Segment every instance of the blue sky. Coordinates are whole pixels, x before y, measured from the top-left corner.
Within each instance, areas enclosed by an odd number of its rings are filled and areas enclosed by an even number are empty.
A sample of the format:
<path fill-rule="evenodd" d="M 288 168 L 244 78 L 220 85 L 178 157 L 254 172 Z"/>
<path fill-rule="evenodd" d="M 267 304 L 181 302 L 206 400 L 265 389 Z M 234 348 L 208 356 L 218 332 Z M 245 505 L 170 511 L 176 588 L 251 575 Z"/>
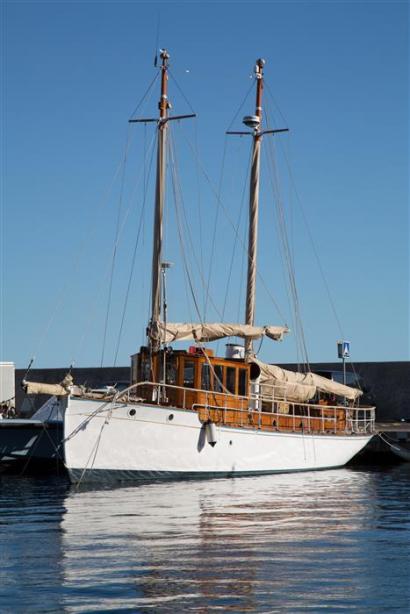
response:
<path fill-rule="evenodd" d="M 143 341 L 148 312 L 152 201 L 148 186 L 143 217 L 143 155 L 149 156 L 152 128 L 128 127 L 127 120 L 155 75 L 153 60 L 157 40 L 171 52 L 170 97 L 176 113 L 195 111 L 199 118 L 174 127 L 178 164 L 192 243 L 186 240 L 201 309 L 206 301 L 194 260 L 209 271 L 213 230 L 218 208 L 212 186 L 220 185 L 222 202 L 243 237 L 245 219 L 241 212 L 250 141 L 224 135 L 250 86 L 253 63 L 259 56 L 267 59 L 265 101 L 276 125 L 290 127 L 289 135 L 275 138 L 277 166 L 287 219 L 310 361 L 335 360 L 337 339 L 342 335 L 351 341 L 354 361 L 409 360 L 409 104 L 408 2 L 328 2 L 16 2 L 3 3 L 2 174 L 2 275 L 0 360 L 11 360 L 24 367 L 34 354 L 37 366 L 96 366 L 101 362 L 112 253 L 122 184 L 121 171 L 115 176 L 128 138 L 132 139 L 124 178 L 120 219 L 122 233 L 116 256 L 103 364 L 114 362 L 135 239 L 142 219 L 135 269 L 116 364 L 123 365 Z M 258 283 L 257 323 L 293 324 L 281 270 L 272 195 L 266 187 L 261 194 L 259 268 L 265 284 Z M 176 262 L 168 277 L 169 317 L 176 322 L 194 317 L 191 299 L 186 300 L 186 284 L 177 239 L 177 222 L 169 188 L 165 258 Z M 219 211 L 210 293 L 218 309 L 207 306 L 207 319 L 216 321 L 224 303 L 235 235 L 224 213 Z M 227 322 L 243 318 L 242 251 L 237 247 L 224 317 Z M 292 362 L 297 359 L 293 336 L 280 345 L 264 342 L 260 356 L 272 362 Z M 143 116 L 156 114 L 158 92 L 156 87 L 139 111 Z M 232 127 L 241 129 L 240 117 L 253 111 L 253 91 Z M 321 273 L 322 270 L 339 319 L 334 314 Z M 271 172 L 266 158 L 262 165 L 262 180 Z M 290 160 L 292 182 L 285 161 Z M 265 137 L 264 152 L 271 151 Z"/>

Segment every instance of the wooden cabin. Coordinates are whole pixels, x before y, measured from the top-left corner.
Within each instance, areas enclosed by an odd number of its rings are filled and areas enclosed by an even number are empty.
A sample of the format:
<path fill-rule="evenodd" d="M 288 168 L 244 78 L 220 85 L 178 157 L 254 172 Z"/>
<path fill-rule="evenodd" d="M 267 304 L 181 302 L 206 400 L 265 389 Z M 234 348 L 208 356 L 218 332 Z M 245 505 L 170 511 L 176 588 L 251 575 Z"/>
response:
<path fill-rule="evenodd" d="M 164 383 L 166 392 L 160 402 L 187 409 L 193 409 L 204 404 L 216 407 L 227 408 L 248 409 L 248 402 L 250 378 L 250 365 L 242 359 L 227 359 L 214 356 L 213 350 L 196 347 L 191 347 L 188 351 L 182 350 L 161 351 L 151 356 L 148 348 L 142 347 L 139 353 L 132 357 L 132 384 L 140 382 L 151 382 Z M 156 401 L 152 396 L 153 385 L 138 388 L 138 394 L 148 401 Z M 166 374 L 165 383 L 163 377 L 164 361 Z"/>
<path fill-rule="evenodd" d="M 241 359 L 233 359 L 216 357 L 211 349 L 192 347 L 187 350 L 165 350 L 152 355 L 147 347 L 141 347 L 140 352 L 132 356 L 132 384 L 142 383 L 137 389 L 137 396 L 146 402 L 197 411 L 201 422 L 209 421 L 232 426 L 296 432 L 310 431 L 321 432 L 344 432 L 349 428 L 346 408 L 338 406 L 327 407 L 311 403 L 294 403 L 276 399 L 264 399 L 259 402 L 251 394 L 252 363 L 248 363 Z M 166 365 L 166 382 L 163 378 L 164 360 Z"/>

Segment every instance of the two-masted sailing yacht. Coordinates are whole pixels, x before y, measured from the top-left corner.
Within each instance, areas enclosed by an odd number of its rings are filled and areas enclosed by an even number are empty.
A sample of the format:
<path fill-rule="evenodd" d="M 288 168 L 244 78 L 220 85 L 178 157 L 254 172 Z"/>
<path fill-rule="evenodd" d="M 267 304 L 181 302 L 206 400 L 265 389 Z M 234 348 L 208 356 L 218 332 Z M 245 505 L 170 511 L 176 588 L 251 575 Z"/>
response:
<path fill-rule="evenodd" d="M 151 478 L 205 478 L 320 469 L 342 466 L 361 450 L 374 434 L 374 408 L 357 406 L 360 391 L 311 373 L 296 373 L 259 361 L 253 352 L 253 342 L 265 336 L 273 340 L 281 340 L 288 330 L 279 326 L 256 326 L 254 322 L 260 153 L 263 135 L 270 131 L 262 129 L 263 60 L 258 60 L 255 67 L 256 97 L 256 113 L 243 119 L 253 142 L 250 188 L 248 266 L 245 323 L 168 323 L 164 312 L 161 270 L 167 134 L 171 120 L 187 116 L 170 116 L 167 86 L 169 54 L 161 50 L 161 91 L 157 124 L 157 168 L 153 244 L 151 317 L 147 330 L 147 345 L 132 357 L 130 387 L 123 392 L 103 398 L 91 393 L 71 391 L 67 398 L 64 419 L 64 448 L 65 462 L 72 481 L 125 480 Z M 225 357 L 216 356 L 206 343 L 230 337 L 242 338 L 244 345 L 227 344 L 228 351 Z M 173 347 L 177 341 L 193 341 L 188 350 Z"/>

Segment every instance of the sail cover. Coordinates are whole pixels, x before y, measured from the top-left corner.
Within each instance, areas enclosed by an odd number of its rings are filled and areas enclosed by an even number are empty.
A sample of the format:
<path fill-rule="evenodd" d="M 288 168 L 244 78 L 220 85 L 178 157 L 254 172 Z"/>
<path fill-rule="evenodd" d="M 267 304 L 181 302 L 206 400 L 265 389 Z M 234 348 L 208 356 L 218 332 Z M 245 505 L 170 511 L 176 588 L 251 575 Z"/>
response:
<path fill-rule="evenodd" d="M 272 386 L 275 386 L 275 396 L 294 402 L 305 402 L 313 398 L 317 392 L 324 392 L 328 394 L 333 394 L 339 397 L 344 397 L 350 400 L 355 400 L 362 395 L 362 391 L 342 384 L 310 372 L 305 374 L 286 370 L 278 366 L 264 363 L 252 357 L 251 363 L 256 364 L 259 368 L 260 372 L 259 381 L 262 388 L 261 392 L 267 396 L 272 396 Z M 263 390 L 264 385 L 267 387 Z"/>
<path fill-rule="evenodd" d="M 175 341 L 184 341 L 191 340 L 209 342 L 228 337 L 240 337 L 246 339 L 255 340 L 263 336 L 267 336 L 271 339 L 279 341 L 283 339 L 284 334 L 288 332 L 287 327 L 273 326 L 266 326 L 260 327 L 241 324 L 215 323 L 169 323 L 165 324 L 159 321 L 150 330 L 150 337 L 154 340 L 159 340 L 166 343 L 171 343 Z"/>
<path fill-rule="evenodd" d="M 22 386 L 26 394 L 44 394 L 52 396 L 67 396 L 70 392 L 70 387 L 73 383 L 73 379 L 71 375 L 68 374 L 63 380 L 60 384 L 50 384 L 39 382 L 29 382 L 25 380 L 22 381 Z"/>

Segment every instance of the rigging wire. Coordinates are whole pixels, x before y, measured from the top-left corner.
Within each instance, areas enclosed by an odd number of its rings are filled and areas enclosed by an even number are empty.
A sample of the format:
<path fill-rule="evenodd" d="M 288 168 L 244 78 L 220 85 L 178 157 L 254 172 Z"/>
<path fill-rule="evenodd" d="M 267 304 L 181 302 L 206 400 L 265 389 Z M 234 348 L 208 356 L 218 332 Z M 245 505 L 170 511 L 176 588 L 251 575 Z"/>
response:
<path fill-rule="evenodd" d="M 232 251 L 227 284 L 225 294 L 223 305 L 222 313 L 222 317 L 224 317 L 226 308 L 229 290 L 232 274 L 235 257 L 236 250 L 238 245 L 238 237 L 239 236 L 235 235 L 234 245 Z M 250 171 L 252 158 L 252 154 L 250 151 L 247 171 L 243 187 L 238 220 L 238 228 L 240 227 L 245 203 L 245 198 L 246 190 L 249 178 Z M 238 311 L 239 309 L 239 300 L 238 302 Z M 237 319 L 239 322 L 239 314 Z"/>
<path fill-rule="evenodd" d="M 210 284 L 212 273 L 215 251 L 215 246 L 217 230 L 219 218 L 220 208 L 219 204 L 221 199 L 221 193 L 222 181 L 224 170 L 226 152 L 227 144 L 227 137 L 225 136 L 221 171 L 218 185 L 217 204 L 217 208 L 215 218 L 211 246 L 210 255 L 211 253 L 205 297 L 204 316 L 204 320 L 206 321 L 207 308 L 210 295 Z"/>
<path fill-rule="evenodd" d="M 278 234 L 282 248 L 283 256 L 288 274 L 288 280 L 290 292 L 292 299 L 291 303 L 293 307 L 297 343 L 299 343 L 304 363 L 309 367 L 308 353 L 301 315 L 300 303 L 297 288 L 293 253 L 290 245 L 285 211 L 282 196 L 280 191 L 275 152 L 275 145 L 273 139 L 269 139 L 267 151 L 270 162 L 270 172 L 268 174 L 271 182 L 276 208 L 279 232 Z M 270 120 L 269 113 L 265 113 L 267 127 L 270 128 Z"/>
<path fill-rule="evenodd" d="M 91 322 L 95 319 L 97 306 L 103 287 L 100 287 L 99 291 L 95 293 L 93 304 L 88 311 L 88 317 L 84 328 L 84 332 L 76 348 L 77 355 L 81 351 L 86 338 L 91 328 Z M 120 241 L 131 209 L 131 203 L 126 210 L 118 233 L 118 238 L 114 248 L 118 247 Z M 135 186 L 130 198 L 130 204 L 134 197 L 141 178 L 141 175 L 137 179 Z M 147 154 L 151 153 L 151 149 L 155 141 L 155 134 L 154 132 Z M 110 267 L 109 265 L 103 277 L 103 282 L 108 276 Z M 109 263 L 111 265 L 111 258 Z"/>
<path fill-rule="evenodd" d="M 152 89 L 156 81 L 159 77 L 160 73 L 160 71 L 156 71 L 156 73 L 150 84 L 148 85 L 147 89 L 140 100 L 137 105 L 132 112 L 130 116 L 131 119 L 139 109 Z"/>
<path fill-rule="evenodd" d="M 174 190 L 174 197 L 176 209 L 178 229 L 181 238 L 187 235 L 189 246 L 199 273 L 199 277 L 204 290 L 206 286 L 206 282 L 203 271 L 197 257 L 189 224 L 182 194 L 181 185 L 178 178 L 178 169 L 173 139 L 170 136 L 170 157 Z M 201 322 L 205 321 L 201 315 L 200 316 L 197 300 L 195 295 L 194 303 Z M 212 299 L 212 297 L 210 297 L 211 304 L 220 317 L 220 311 Z M 189 283 L 191 294 L 194 290 L 194 286 L 192 282 L 192 275 L 189 275 Z M 190 270 L 187 258 L 185 261 L 186 270 Z M 183 222 L 185 222 L 185 232 L 183 232 Z M 183 252 L 185 259 L 186 253 L 186 247 Z"/>
<path fill-rule="evenodd" d="M 200 185 L 200 172 L 197 160 L 199 148 L 198 147 L 198 135 L 197 124 L 196 121 L 194 125 L 195 127 L 194 135 L 195 143 L 195 149 L 197 153 L 197 156 L 195 160 L 195 170 L 197 190 L 197 206 L 199 225 L 199 232 L 200 254 L 200 262 L 201 270 L 204 271 L 204 254 L 203 247 L 204 243 L 203 234 L 202 211 L 202 205 Z M 204 307 L 203 312 L 205 315 L 205 304 L 206 298 L 205 293 L 203 297 Z"/>
<path fill-rule="evenodd" d="M 176 174 L 176 168 L 174 156 L 174 149 L 171 143 L 171 139 L 169 139 L 170 149 L 169 147 L 171 166 L 172 187 L 173 191 L 179 239 L 180 248 L 185 271 L 191 294 L 191 297 L 199 320 L 202 324 L 202 319 L 198 303 L 196 297 L 193 283 L 189 269 L 187 256 L 186 255 L 186 250 L 183 238 L 183 236 L 180 209 L 178 188 L 179 186 Z"/>
<path fill-rule="evenodd" d="M 122 169 L 121 183 L 117 216 L 114 243 L 114 248 L 112 258 L 108 293 L 106 314 L 105 319 L 103 339 L 101 355 L 100 367 L 104 366 L 103 365 L 108 325 L 109 316 L 111 304 L 114 273 L 117 251 L 117 241 L 122 209 L 124 188 L 125 176 L 128 153 L 128 148 L 126 145 Z M 130 137 L 130 124 L 128 124 L 127 139 L 127 145 Z"/>
<path fill-rule="evenodd" d="M 31 362 L 30 367 L 42 347 L 54 321 L 57 315 L 61 310 L 66 298 L 71 281 L 78 269 L 86 248 L 89 244 L 90 240 L 97 230 L 97 226 L 93 218 L 89 225 L 87 230 L 83 237 L 71 268 L 72 272 L 72 276 L 66 275 L 63 276 L 65 281 L 57 297 L 47 323 L 39 337 Z M 125 152 L 123 152 L 119 163 L 115 171 L 110 184 L 99 201 L 97 209 L 103 211 L 109 203 L 113 187 L 121 171 L 125 154 Z M 131 146 L 132 140 L 130 138 L 126 144 L 126 148 Z"/>
<path fill-rule="evenodd" d="M 241 110 L 245 104 L 251 92 L 254 88 L 254 82 L 252 81 L 250 86 L 245 95 L 236 112 L 228 128 L 227 127 L 227 132 L 230 131 L 239 114 Z"/>
<path fill-rule="evenodd" d="M 170 69 L 169 67 L 168 69 L 168 73 L 175 84 L 179 92 L 189 107 L 191 111 L 195 116 L 197 114 L 196 113 L 193 107 L 184 93 L 182 89 L 179 85 L 174 75 Z"/>
<path fill-rule="evenodd" d="M 276 196 L 275 200 L 279 226 L 280 229 L 279 236 L 288 273 L 288 279 L 293 305 L 295 320 L 297 337 L 297 341 L 299 341 L 304 361 L 309 369 L 309 364 L 306 341 L 302 323 L 301 312 L 293 260 L 288 238 L 286 219 L 282 198 L 279 189 L 279 183 L 277 175 L 277 166 L 275 162 L 274 145 L 270 138 L 267 150 L 270 160 L 271 173 L 268 174 L 272 185 L 273 192 Z"/>
<path fill-rule="evenodd" d="M 325 274 L 322 265 L 319 255 L 307 217 L 301 198 L 297 189 L 288 153 L 285 149 L 283 141 L 280 139 L 280 147 L 282 151 L 284 160 L 288 171 L 290 181 L 298 204 L 311 246 L 325 289 L 331 309 L 341 336 L 344 339 L 344 334 L 340 319 L 336 309 L 335 303 Z M 270 97 L 278 112 L 286 125 L 287 123 L 286 119 L 275 99 L 269 85 L 265 83 Z M 352 359 L 350 362 L 355 378 L 357 387 L 361 389 L 360 379 Z"/>
<path fill-rule="evenodd" d="M 282 142 L 280 142 L 284 158 L 293 190 L 302 215 L 303 220 L 308 236 L 319 270 L 328 298 L 337 325 L 342 338 L 344 335 L 340 319 L 337 312 L 327 279 L 322 266 L 317 248 L 313 236 L 301 198 L 297 189 L 289 158 L 283 146 Z M 274 104 L 278 110 L 282 118 L 284 117 L 277 104 L 268 85 L 267 87 L 269 94 Z"/>
<path fill-rule="evenodd" d="M 206 287 L 206 281 L 203 270 L 199 261 L 198 260 L 190 227 L 191 227 L 188 220 L 186 209 L 182 193 L 181 183 L 178 176 L 178 167 L 176 155 L 176 150 L 173 139 L 173 134 L 171 134 L 169 138 L 171 155 L 170 155 L 171 167 L 174 173 L 175 183 L 177 187 L 178 201 L 179 207 L 178 212 L 181 213 L 180 217 L 185 226 L 185 231 L 182 236 L 188 236 L 188 242 L 192 256 L 197 268 L 203 289 Z M 218 314 L 219 317 L 221 317 L 220 311 L 210 295 L 210 301 L 213 307 Z M 182 223 L 181 225 L 181 230 L 184 230 Z"/>
<path fill-rule="evenodd" d="M 232 250 L 227 282 L 222 310 L 222 322 L 224 320 L 228 298 L 236 252 L 238 245 L 238 235 L 235 235 L 234 244 Z M 250 151 L 246 176 L 245 177 L 240 204 L 240 208 L 238 220 L 238 229 L 240 228 L 245 202 L 245 196 L 248 183 L 252 158 L 252 154 Z M 240 322 L 240 312 L 242 305 L 242 300 L 241 302 L 244 274 L 244 253 L 242 250 L 241 267 L 241 271 L 239 288 L 238 299 L 238 308 L 236 321 Z M 216 347 L 216 353 L 218 353 L 219 347 L 219 340 Z M 246 233 L 246 227 L 245 229 L 245 235 Z"/>
<path fill-rule="evenodd" d="M 223 202 L 220 198 L 219 203 L 226 218 L 235 233 L 238 237 L 238 240 L 246 255 L 247 253 L 247 247 L 243 238 L 239 234 L 239 229 L 233 220 Z M 257 275 L 265 290 L 270 300 L 276 309 L 279 316 L 282 320 L 282 322 L 286 323 L 286 319 L 283 314 L 277 302 L 267 286 L 265 281 L 259 270 L 257 268 Z M 200 168 L 215 197 L 218 199 L 218 192 L 199 158 Z M 192 148 L 191 144 L 187 141 L 194 156 L 195 152 Z"/>
<path fill-rule="evenodd" d="M 155 148 L 153 146 L 151 155 L 148 173 L 148 177 L 145 179 L 145 162 L 144 165 L 144 190 L 141 214 L 138 227 L 137 236 L 135 241 L 129 277 L 125 296 L 121 320 L 120 326 L 117 338 L 117 342 L 115 352 L 113 366 L 116 366 L 117 359 L 122 336 L 124 322 L 127 309 L 131 285 L 135 266 L 137 250 L 143 226 L 144 216 L 146 204 L 146 181 L 149 181 L 151 173 Z M 144 157 L 144 163 L 145 161 L 145 155 Z"/>

